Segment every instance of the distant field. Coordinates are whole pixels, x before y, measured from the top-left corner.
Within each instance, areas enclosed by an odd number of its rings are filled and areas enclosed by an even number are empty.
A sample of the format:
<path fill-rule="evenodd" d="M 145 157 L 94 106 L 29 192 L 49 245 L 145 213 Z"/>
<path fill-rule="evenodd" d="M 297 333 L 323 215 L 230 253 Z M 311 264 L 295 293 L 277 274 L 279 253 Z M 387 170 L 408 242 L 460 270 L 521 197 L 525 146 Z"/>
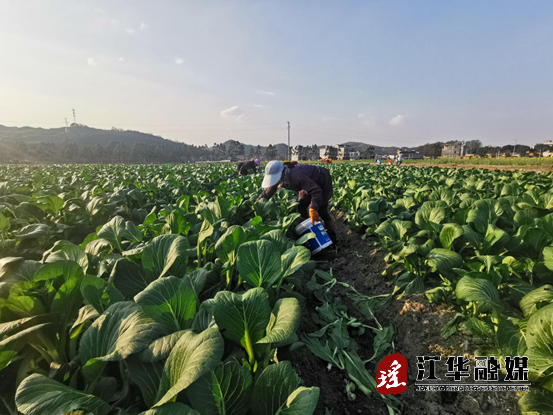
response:
<path fill-rule="evenodd" d="M 468 165 L 491 165 L 516 166 L 553 165 L 553 157 L 545 157 L 543 158 L 473 158 L 469 159 L 453 158 L 442 158 L 418 160 L 404 160 L 404 163 L 409 164 L 437 164 L 441 165 L 445 164 Z"/>
<path fill-rule="evenodd" d="M 543 158 L 475 158 L 471 159 L 451 158 L 424 159 L 422 160 L 404 160 L 403 164 L 439 165 L 459 165 L 496 166 L 553 166 L 553 157 L 545 157 Z M 349 163 L 372 163 L 376 164 L 374 160 L 362 159 L 364 160 L 358 160 L 344 161 Z M 382 165 L 387 164 L 387 160 L 382 159 Z M 341 163 L 342 161 L 337 160 L 333 163 Z"/>

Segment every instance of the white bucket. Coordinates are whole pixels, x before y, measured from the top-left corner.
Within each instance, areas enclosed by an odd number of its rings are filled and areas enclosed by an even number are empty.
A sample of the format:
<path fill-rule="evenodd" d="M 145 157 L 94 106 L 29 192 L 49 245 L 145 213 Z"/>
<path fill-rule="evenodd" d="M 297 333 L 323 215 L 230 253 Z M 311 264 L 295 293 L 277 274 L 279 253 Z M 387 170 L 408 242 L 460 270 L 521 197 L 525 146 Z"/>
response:
<path fill-rule="evenodd" d="M 298 236 L 301 236 L 308 233 L 314 233 L 316 237 L 309 240 L 304 244 L 313 254 L 317 253 L 331 245 L 332 245 L 332 241 L 326 231 L 321 222 L 315 222 L 315 225 L 312 226 L 311 219 L 306 219 L 295 228 L 295 231 Z"/>

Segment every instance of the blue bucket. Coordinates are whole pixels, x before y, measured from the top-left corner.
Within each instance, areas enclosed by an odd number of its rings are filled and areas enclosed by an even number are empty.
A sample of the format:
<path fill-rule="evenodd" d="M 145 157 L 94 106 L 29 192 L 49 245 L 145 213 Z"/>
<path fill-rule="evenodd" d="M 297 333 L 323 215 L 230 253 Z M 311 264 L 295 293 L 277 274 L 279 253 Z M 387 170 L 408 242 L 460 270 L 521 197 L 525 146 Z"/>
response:
<path fill-rule="evenodd" d="M 295 229 L 296 234 L 300 237 L 308 233 L 314 233 L 316 237 L 309 240 L 304 245 L 314 254 L 315 254 L 333 244 L 321 222 L 317 222 L 313 226 L 310 219 L 305 219 L 302 223 L 298 225 Z"/>

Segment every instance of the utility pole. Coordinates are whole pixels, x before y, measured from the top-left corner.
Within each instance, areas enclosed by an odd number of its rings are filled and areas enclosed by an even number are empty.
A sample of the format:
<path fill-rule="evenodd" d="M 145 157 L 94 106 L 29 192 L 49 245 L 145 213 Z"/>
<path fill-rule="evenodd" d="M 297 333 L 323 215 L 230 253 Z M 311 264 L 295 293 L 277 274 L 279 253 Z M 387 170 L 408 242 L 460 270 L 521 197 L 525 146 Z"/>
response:
<path fill-rule="evenodd" d="M 76 123 L 76 116 L 75 109 L 71 110 L 73 111 L 73 118 L 75 125 Z"/>
<path fill-rule="evenodd" d="M 68 122 L 67 118 L 63 118 L 65 119 L 65 133 L 69 132 L 68 131 Z"/>
<path fill-rule="evenodd" d="M 291 155 L 290 138 L 290 123 L 291 122 L 287 121 L 288 127 L 288 152 L 287 161 L 291 161 Z"/>
<path fill-rule="evenodd" d="M 517 139 L 515 139 L 513 153 L 513 155 L 516 154 L 516 149 Z"/>

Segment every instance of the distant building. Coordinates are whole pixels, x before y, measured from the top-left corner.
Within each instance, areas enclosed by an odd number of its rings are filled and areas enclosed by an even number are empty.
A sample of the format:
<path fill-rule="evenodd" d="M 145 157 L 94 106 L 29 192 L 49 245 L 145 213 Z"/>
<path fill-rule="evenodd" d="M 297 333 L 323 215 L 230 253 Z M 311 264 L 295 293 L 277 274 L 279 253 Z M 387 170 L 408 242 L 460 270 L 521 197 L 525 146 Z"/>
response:
<path fill-rule="evenodd" d="M 299 145 L 299 146 L 292 147 L 291 152 L 291 157 L 292 161 L 302 161 L 317 160 L 319 157 L 319 148 L 316 146 L 303 146 Z"/>
<path fill-rule="evenodd" d="M 360 159 L 361 155 L 362 154 L 358 151 L 354 150 L 354 148 L 348 145 L 340 145 L 338 146 L 337 155 L 337 159 L 340 160 L 351 160 Z"/>
<path fill-rule="evenodd" d="M 328 158 L 337 159 L 338 157 L 338 148 L 333 146 L 321 146 L 323 147 L 319 147 L 319 158 L 323 159 L 324 158 Z"/>
<path fill-rule="evenodd" d="M 553 146 L 553 140 L 547 140 L 543 142 L 543 145 L 552 146 Z"/>
<path fill-rule="evenodd" d="M 442 149 L 442 156 L 445 157 L 463 157 L 466 153 L 465 146 L 465 142 L 457 141 L 452 141 L 445 143 Z"/>
<path fill-rule="evenodd" d="M 403 159 L 423 159 L 424 157 L 422 154 L 417 151 L 409 149 L 402 149 L 401 152 Z"/>
<path fill-rule="evenodd" d="M 356 150 L 351 150 L 349 153 L 349 159 L 352 160 L 357 160 L 361 158 L 361 152 Z"/>

